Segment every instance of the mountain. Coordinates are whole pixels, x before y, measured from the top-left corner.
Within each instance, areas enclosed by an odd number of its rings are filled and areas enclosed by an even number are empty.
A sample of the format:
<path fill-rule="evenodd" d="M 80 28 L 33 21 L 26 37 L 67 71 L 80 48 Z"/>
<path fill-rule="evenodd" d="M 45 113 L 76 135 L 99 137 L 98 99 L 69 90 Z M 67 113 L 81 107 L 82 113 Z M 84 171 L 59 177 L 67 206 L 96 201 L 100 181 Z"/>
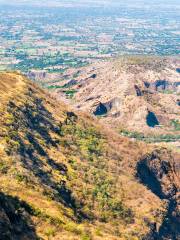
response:
<path fill-rule="evenodd" d="M 151 142 L 167 142 L 172 143 L 179 148 L 180 130 L 180 120 L 179 116 L 180 98 L 180 83 L 179 78 L 180 70 L 179 66 L 180 62 L 178 57 L 133 56 L 126 56 L 107 61 L 98 63 L 81 69 L 78 73 L 78 77 L 73 80 L 60 82 L 62 88 L 55 89 L 55 94 L 59 97 L 64 98 L 65 87 L 70 88 L 75 92 L 73 99 L 69 101 L 76 109 L 87 112 L 98 117 L 101 122 L 108 124 L 123 134 Z"/>
<path fill-rule="evenodd" d="M 101 123 L 94 117 L 75 111 L 46 92 L 20 74 L 19 73 L 0 73 L 0 240 L 32 240 L 36 239 L 71 240 L 86 240 L 93 239 L 97 240 L 134 239 L 178 239 L 179 235 L 178 220 L 179 154 L 164 147 L 149 145 L 143 142 L 134 141 L 119 135 Z M 94 75 L 91 79 L 96 79 Z"/>

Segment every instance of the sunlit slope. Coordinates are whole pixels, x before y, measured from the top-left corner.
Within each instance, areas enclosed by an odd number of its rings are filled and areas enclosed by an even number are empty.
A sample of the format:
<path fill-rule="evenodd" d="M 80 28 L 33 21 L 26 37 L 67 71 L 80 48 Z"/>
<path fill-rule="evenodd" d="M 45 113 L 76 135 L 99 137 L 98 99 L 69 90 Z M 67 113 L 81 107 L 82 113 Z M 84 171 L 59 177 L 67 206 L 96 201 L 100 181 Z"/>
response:
<path fill-rule="evenodd" d="M 123 56 L 106 62 L 102 62 L 82 68 L 75 82 L 65 80 L 62 84 L 62 88 L 55 86 L 51 86 L 59 97 L 63 97 L 66 87 L 74 91 L 74 95 L 73 99 L 70 103 L 82 111 L 89 112 L 93 115 L 97 116 L 103 122 L 108 123 L 111 127 L 116 128 L 118 132 L 123 131 L 128 135 L 133 135 L 137 138 L 149 137 L 149 142 L 172 142 L 180 139 L 180 101 L 179 97 L 180 91 L 180 71 L 179 66 L 180 62 L 178 57 L 170 57 L 142 56 Z"/>
<path fill-rule="evenodd" d="M 72 240 L 79 239 L 85 240 L 90 239 L 145 239 L 149 236 L 154 237 L 164 234 L 163 227 L 168 211 L 168 204 L 173 198 L 176 203 L 175 195 L 178 184 L 178 176 L 175 170 L 175 163 L 178 158 L 165 149 L 154 149 L 144 144 L 132 142 L 115 134 L 103 126 L 98 125 L 95 120 L 90 117 L 74 113 L 63 104 L 50 96 L 45 92 L 19 74 L 13 73 L 2 73 L 0 77 L 0 183 L 1 190 L 0 195 L 0 239 L 56 239 Z M 148 183 L 147 172 L 149 173 L 149 180 L 153 182 L 153 186 Z M 167 162 L 168 166 L 164 171 L 163 162 Z"/>

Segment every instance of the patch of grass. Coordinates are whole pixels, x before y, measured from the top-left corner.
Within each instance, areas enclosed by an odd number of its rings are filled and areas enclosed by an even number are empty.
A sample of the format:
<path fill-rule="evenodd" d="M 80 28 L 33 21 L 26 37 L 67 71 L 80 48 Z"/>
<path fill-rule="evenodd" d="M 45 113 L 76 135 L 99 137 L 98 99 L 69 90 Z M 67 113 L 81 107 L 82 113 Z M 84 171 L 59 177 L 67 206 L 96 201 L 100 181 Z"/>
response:
<path fill-rule="evenodd" d="M 164 90 L 159 92 L 162 92 L 160 93 L 167 94 L 174 94 L 174 91 L 172 90 Z"/>
<path fill-rule="evenodd" d="M 49 227 L 45 230 L 45 234 L 48 238 L 49 239 L 55 236 L 56 231 L 55 228 L 51 227 Z"/>
<path fill-rule="evenodd" d="M 77 78 L 78 77 L 80 73 L 78 72 L 77 72 L 73 74 L 73 78 Z"/>
<path fill-rule="evenodd" d="M 67 223 L 64 227 L 64 229 L 77 235 L 82 235 L 83 231 L 78 225 L 72 222 Z"/>
<path fill-rule="evenodd" d="M 104 237 L 103 236 L 102 232 L 100 228 L 97 228 L 95 232 L 96 235 L 100 237 Z"/>
<path fill-rule="evenodd" d="M 173 126 L 175 131 L 180 131 L 180 124 L 179 120 L 173 119 L 171 122 L 171 126 Z"/>
<path fill-rule="evenodd" d="M 137 139 L 137 140 L 141 140 L 145 139 L 145 137 L 143 133 L 135 132 L 131 132 L 127 130 L 124 130 L 124 129 L 120 131 L 120 133 L 123 137 L 124 136 Z"/>
<path fill-rule="evenodd" d="M 43 220 L 44 220 L 49 223 L 55 227 L 56 226 L 61 227 L 59 226 L 63 226 L 64 222 L 58 217 L 51 216 L 47 214 L 47 213 L 43 211 L 39 208 L 32 206 L 31 207 L 31 214 L 34 216 L 38 217 Z"/>
<path fill-rule="evenodd" d="M 7 165 L 4 161 L 0 161 L 0 173 L 5 174 L 6 174 L 9 168 L 9 166 L 7 166 Z"/>
<path fill-rule="evenodd" d="M 121 130 L 120 133 L 123 137 L 124 136 L 131 138 L 136 139 L 140 141 L 144 141 L 148 143 L 153 143 L 166 142 L 170 142 L 179 141 L 180 139 L 180 135 L 167 134 L 157 135 L 152 135 L 146 136 L 142 133 L 136 132 L 131 132 L 127 130 Z"/>
<path fill-rule="evenodd" d="M 56 85 L 51 85 L 46 88 L 48 89 L 60 89 L 64 87 L 57 85 Z"/>
<path fill-rule="evenodd" d="M 73 98 L 75 94 L 76 92 L 77 94 L 77 90 L 72 90 L 74 89 L 65 91 L 66 96 L 70 98 Z"/>
<path fill-rule="evenodd" d="M 54 68 L 52 69 L 47 69 L 48 73 L 63 73 L 68 69 L 66 68 L 62 69 Z"/>
<path fill-rule="evenodd" d="M 28 180 L 27 181 L 27 176 L 25 176 L 19 173 L 18 172 L 15 176 L 15 179 L 19 182 L 27 182 Z"/>
<path fill-rule="evenodd" d="M 84 234 L 81 236 L 81 240 L 92 240 L 92 237 L 88 234 Z"/>

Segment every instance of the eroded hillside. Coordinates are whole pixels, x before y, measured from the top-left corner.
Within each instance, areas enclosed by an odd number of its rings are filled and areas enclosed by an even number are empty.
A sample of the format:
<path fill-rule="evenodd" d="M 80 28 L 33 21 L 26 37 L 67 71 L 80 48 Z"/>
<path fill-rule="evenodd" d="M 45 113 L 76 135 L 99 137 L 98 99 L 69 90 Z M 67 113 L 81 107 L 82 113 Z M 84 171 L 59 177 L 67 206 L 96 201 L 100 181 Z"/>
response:
<path fill-rule="evenodd" d="M 74 96 L 69 101 L 75 108 L 85 112 L 89 112 L 93 115 L 97 116 L 102 122 L 107 123 L 111 126 L 129 137 L 133 137 L 150 142 L 171 142 L 179 148 L 180 130 L 180 96 L 180 67 L 178 57 L 169 57 L 131 56 L 125 56 L 106 62 L 101 62 L 81 69 L 78 73 L 78 77 L 69 81 L 59 82 L 60 86 L 51 86 L 58 97 L 62 98 L 64 95 L 67 99 L 67 90 L 70 89 Z"/>
<path fill-rule="evenodd" d="M 178 218 L 179 156 L 164 148 L 149 146 L 145 144 L 132 141 L 125 137 L 120 136 L 107 128 L 103 125 L 99 125 L 96 120 L 87 115 L 74 112 L 62 103 L 53 98 L 21 75 L 16 73 L 0 73 L 0 189 L 0 240 L 48 239 L 59 240 L 85 240 L 148 239 L 179 239 Z"/>

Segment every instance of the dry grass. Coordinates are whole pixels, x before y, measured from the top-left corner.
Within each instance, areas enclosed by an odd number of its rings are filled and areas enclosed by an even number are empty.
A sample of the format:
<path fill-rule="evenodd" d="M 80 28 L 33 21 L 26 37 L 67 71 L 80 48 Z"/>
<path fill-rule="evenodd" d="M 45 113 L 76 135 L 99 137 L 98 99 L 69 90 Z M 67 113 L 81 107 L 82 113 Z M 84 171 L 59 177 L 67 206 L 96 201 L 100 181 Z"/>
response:
<path fill-rule="evenodd" d="M 149 228 L 144 219 L 149 222 L 157 222 L 161 224 L 163 212 L 162 201 L 141 184 L 135 178 L 137 161 L 152 148 L 146 145 L 133 142 L 116 134 L 111 130 L 101 126 L 92 118 L 83 114 L 77 116 L 72 113 L 67 114 L 70 110 L 63 104 L 58 102 L 36 86 L 25 79 L 19 74 L 0 74 L 1 98 L 4 104 L 0 108 L 1 113 L 0 136 L 0 173 L 1 191 L 6 194 L 17 197 L 27 203 L 32 209 L 30 216 L 35 227 L 37 236 L 43 239 L 87 240 L 94 239 L 141 239 L 148 233 Z M 157 213 L 161 210 L 161 214 Z"/>

